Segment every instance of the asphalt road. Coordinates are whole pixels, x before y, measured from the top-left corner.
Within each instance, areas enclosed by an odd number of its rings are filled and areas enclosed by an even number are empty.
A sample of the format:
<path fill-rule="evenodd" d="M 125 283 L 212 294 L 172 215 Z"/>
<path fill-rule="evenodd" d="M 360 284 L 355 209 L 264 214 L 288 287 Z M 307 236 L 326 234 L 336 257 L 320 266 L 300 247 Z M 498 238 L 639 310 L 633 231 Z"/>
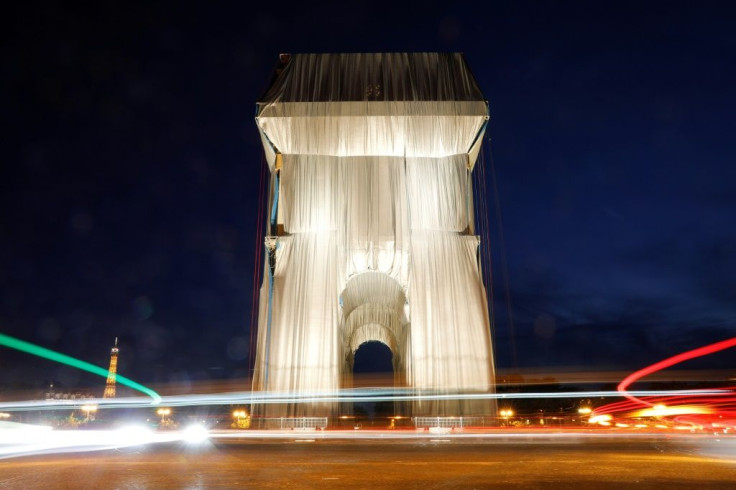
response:
<path fill-rule="evenodd" d="M 396 440 L 370 439 L 352 440 L 320 439 L 318 432 L 313 438 L 269 440 L 215 439 L 197 447 L 169 443 L 140 448 L 24 457 L 0 460 L 0 489 L 102 489 L 311 488 L 399 488 L 404 489 L 475 488 L 576 488 L 580 489 L 671 488 L 736 489 L 736 437 L 658 435 L 639 437 L 550 437 L 541 435 L 507 438 L 456 439 L 439 435 L 435 438 Z"/>

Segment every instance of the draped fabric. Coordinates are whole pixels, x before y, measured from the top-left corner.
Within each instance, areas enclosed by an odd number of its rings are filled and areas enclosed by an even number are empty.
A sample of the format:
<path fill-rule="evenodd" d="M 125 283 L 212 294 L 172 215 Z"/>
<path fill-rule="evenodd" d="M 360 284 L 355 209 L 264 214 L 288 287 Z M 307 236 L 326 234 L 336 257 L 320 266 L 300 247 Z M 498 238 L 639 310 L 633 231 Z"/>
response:
<path fill-rule="evenodd" d="M 302 54 L 289 56 L 258 106 L 257 124 L 261 133 L 267 135 L 267 157 L 272 169 L 275 163 L 275 153 L 344 156 L 380 155 L 384 156 L 437 157 L 469 153 L 488 118 L 487 105 L 462 55 L 455 53 L 380 53 L 376 54 Z"/>
<path fill-rule="evenodd" d="M 259 103 L 355 101 L 371 100 L 382 101 L 484 101 L 483 96 L 462 55 L 458 53 L 322 53 L 310 54 L 282 55 L 283 66 L 277 69 L 277 76 Z"/>
<path fill-rule="evenodd" d="M 392 350 L 396 381 L 421 393 L 488 392 L 493 389 L 493 364 L 487 307 L 478 258 L 478 238 L 472 234 L 473 195 L 469 184 L 477 147 L 487 120 L 487 106 L 461 54 L 400 53 L 388 54 L 294 55 L 287 58 L 260 104 L 257 119 L 273 178 L 269 234 L 270 261 L 266 264 L 261 297 L 254 389 L 302 394 L 333 391 L 351 382 L 353 354 L 363 342 L 381 341 Z M 413 405 L 414 415 L 466 415 L 491 413 L 489 402 L 433 402 L 420 400 Z M 260 414 L 270 416 L 334 415 L 335 405 L 294 404 L 262 407 Z"/>
<path fill-rule="evenodd" d="M 447 102 L 443 103 L 427 102 L 362 102 L 324 103 L 290 103 L 263 106 L 257 120 L 259 129 L 268 136 L 267 140 L 272 147 L 267 155 L 273 168 L 276 153 L 345 156 L 381 155 L 385 156 L 433 157 L 467 153 L 486 120 L 487 107 L 483 101 L 473 102 Z"/>
<path fill-rule="evenodd" d="M 468 184 L 469 175 L 466 164 L 468 155 L 455 155 L 445 158 L 406 158 L 407 176 L 407 190 L 411 212 L 410 221 L 412 230 L 439 230 L 461 232 L 467 228 L 469 223 L 468 214 L 469 199 Z"/>
<path fill-rule="evenodd" d="M 339 248 L 335 256 L 344 280 L 353 274 L 367 270 L 379 270 L 406 284 L 408 270 L 408 223 L 404 159 L 387 157 L 330 157 L 307 155 L 284 155 L 280 194 L 280 203 L 285 231 L 290 234 L 333 231 L 337 233 Z"/>
<path fill-rule="evenodd" d="M 410 371 L 409 384 L 420 392 L 486 392 L 492 387 L 492 368 L 489 364 L 490 342 L 485 292 L 481 281 L 476 258 L 478 242 L 477 237 L 438 232 L 415 232 L 412 236 L 412 256 L 410 305 L 411 315 Z M 416 405 L 415 412 L 432 415 L 468 415 L 484 413 L 484 402 L 476 403 L 466 400 L 420 401 Z"/>

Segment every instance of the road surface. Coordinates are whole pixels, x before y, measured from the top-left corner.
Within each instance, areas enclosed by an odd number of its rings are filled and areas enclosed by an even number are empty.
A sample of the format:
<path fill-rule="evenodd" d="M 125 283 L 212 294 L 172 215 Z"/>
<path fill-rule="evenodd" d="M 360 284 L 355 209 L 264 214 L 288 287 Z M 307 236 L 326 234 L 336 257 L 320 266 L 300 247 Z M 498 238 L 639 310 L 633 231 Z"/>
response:
<path fill-rule="evenodd" d="M 214 438 L 198 446 L 170 443 L 125 449 L 22 457 L 0 460 L 0 488 L 16 489 L 55 488 L 94 489 L 117 488 L 121 489 L 296 488 L 396 488 L 407 489 L 474 488 L 567 488 L 590 489 L 651 488 L 736 488 L 736 436 L 651 435 L 529 434 L 456 439 L 450 435 L 439 435 L 422 438 L 385 439 L 382 433 L 375 433 L 375 439 L 329 439 L 317 434 L 299 434 L 299 438 L 270 439 Z"/>

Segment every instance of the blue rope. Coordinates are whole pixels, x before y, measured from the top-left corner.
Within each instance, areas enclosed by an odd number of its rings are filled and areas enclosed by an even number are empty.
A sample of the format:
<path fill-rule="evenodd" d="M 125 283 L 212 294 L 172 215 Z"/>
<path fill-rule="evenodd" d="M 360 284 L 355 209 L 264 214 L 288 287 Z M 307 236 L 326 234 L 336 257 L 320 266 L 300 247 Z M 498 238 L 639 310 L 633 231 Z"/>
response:
<path fill-rule="evenodd" d="M 264 370 L 264 380 L 263 389 L 267 391 L 268 387 L 269 362 L 272 316 L 273 290 L 274 279 L 273 271 L 269 263 L 267 265 L 269 277 L 269 292 L 268 301 L 267 324 Z"/>
<path fill-rule="evenodd" d="M 277 211 L 279 199 L 279 175 L 277 172 L 275 175 L 274 197 L 274 201 L 272 206 L 271 217 L 270 221 L 272 226 L 276 223 Z"/>

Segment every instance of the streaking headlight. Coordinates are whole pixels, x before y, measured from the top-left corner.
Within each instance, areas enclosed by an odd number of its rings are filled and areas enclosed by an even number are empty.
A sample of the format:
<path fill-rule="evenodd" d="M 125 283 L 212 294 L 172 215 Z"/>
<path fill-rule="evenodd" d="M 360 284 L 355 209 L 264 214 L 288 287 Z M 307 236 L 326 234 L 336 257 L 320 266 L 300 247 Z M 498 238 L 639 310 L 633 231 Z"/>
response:
<path fill-rule="evenodd" d="M 131 425 L 122 427 L 116 430 L 114 437 L 115 443 L 123 446 L 140 445 L 150 443 L 154 438 L 153 432 L 147 427 L 140 425 Z"/>
<path fill-rule="evenodd" d="M 192 444 L 200 443 L 208 439 L 209 435 L 208 430 L 204 426 L 197 424 L 186 427 L 182 432 L 182 440 L 188 443 L 194 443 Z"/>
<path fill-rule="evenodd" d="M 0 422 L 0 443 L 7 444 L 28 444 L 48 440 L 52 428 L 48 426 L 35 425 L 10 422 Z"/>
<path fill-rule="evenodd" d="M 588 421 L 591 425 L 597 423 L 603 425 L 610 425 L 611 419 L 612 421 L 612 416 L 609 414 L 602 414 L 598 415 L 594 415 L 590 417 Z"/>

